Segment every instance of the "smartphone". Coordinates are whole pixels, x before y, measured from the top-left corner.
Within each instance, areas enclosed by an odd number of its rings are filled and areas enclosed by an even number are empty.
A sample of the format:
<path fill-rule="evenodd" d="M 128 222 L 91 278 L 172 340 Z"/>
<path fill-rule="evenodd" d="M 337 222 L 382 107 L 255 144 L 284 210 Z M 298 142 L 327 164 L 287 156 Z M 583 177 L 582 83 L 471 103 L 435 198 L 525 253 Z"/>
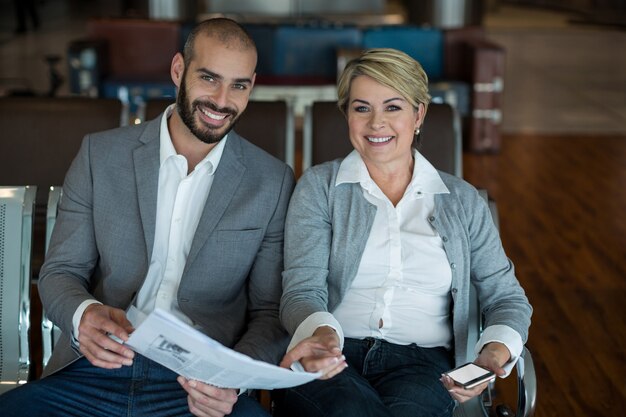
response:
<path fill-rule="evenodd" d="M 485 382 L 492 381 L 495 379 L 495 373 L 488 369 L 473 363 L 468 363 L 458 367 L 445 373 L 449 377 L 454 380 L 455 384 L 460 386 L 467 390 Z"/>

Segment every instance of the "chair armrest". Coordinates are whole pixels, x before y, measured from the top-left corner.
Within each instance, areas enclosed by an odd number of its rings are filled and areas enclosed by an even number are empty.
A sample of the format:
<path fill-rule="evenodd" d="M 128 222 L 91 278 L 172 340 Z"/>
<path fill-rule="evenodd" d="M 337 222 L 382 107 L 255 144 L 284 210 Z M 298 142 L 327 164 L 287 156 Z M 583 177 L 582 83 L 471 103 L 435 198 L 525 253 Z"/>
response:
<path fill-rule="evenodd" d="M 529 417 L 533 415 L 535 410 L 537 389 L 535 368 L 532 356 L 529 350 L 525 346 L 522 353 L 522 354 L 516 365 L 517 369 L 518 387 L 518 397 L 516 417 Z"/>

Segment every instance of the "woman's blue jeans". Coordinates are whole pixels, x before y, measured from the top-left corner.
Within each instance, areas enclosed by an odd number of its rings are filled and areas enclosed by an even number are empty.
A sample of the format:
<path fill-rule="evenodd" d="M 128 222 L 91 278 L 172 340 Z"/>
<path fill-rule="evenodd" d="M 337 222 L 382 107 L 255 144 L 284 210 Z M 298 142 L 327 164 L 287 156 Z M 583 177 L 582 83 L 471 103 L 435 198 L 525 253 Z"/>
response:
<path fill-rule="evenodd" d="M 140 417 L 190 416 L 187 400 L 187 394 L 176 380 L 177 374 L 170 370 L 136 353 L 132 366 L 111 370 L 95 367 L 84 358 L 80 359 L 62 370 L 43 379 L 27 383 L 0 396 L 0 414 L 4 417 L 34 417 L 41 416 L 52 417 L 61 416 L 110 417 L 117 416 Z M 246 395 L 240 395 L 230 416 L 241 417 L 270 417 L 256 400 Z"/>
<path fill-rule="evenodd" d="M 367 338 L 363 340 L 346 339 L 343 352 L 349 365 L 343 372 L 328 380 L 316 380 L 310 383 L 282 391 L 283 398 L 278 401 L 278 415 L 285 416 L 311 417 L 315 416 L 360 417 L 402 417 L 451 416 L 454 408 L 454 402 L 447 390 L 439 380 L 443 372 L 453 368 L 454 361 L 451 353 L 446 348 L 422 348 L 415 345 L 397 345 L 379 339 Z"/>

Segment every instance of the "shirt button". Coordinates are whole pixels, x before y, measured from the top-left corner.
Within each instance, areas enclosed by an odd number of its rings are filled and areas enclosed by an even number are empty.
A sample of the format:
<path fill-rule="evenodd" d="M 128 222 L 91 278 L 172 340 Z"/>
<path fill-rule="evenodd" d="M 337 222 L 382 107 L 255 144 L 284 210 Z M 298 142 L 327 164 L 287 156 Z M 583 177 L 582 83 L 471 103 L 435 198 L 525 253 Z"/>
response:
<path fill-rule="evenodd" d="M 451 269 L 454 269 L 452 270 L 456 269 L 456 265 L 455 263 L 451 263 L 450 265 Z"/>

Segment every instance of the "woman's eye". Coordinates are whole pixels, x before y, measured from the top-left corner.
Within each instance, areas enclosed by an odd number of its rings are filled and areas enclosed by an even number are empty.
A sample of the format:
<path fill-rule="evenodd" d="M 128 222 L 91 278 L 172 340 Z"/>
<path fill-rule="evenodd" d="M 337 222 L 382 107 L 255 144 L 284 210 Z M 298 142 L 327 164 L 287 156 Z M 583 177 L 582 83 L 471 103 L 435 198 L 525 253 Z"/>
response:
<path fill-rule="evenodd" d="M 397 111 L 402 109 L 398 106 L 394 105 L 391 105 L 387 107 L 387 110 L 390 111 Z"/>
<path fill-rule="evenodd" d="M 354 111 L 361 113 L 369 111 L 367 110 L 369 109 L 365 106 L 358 106 L 354 108 Z"/>

